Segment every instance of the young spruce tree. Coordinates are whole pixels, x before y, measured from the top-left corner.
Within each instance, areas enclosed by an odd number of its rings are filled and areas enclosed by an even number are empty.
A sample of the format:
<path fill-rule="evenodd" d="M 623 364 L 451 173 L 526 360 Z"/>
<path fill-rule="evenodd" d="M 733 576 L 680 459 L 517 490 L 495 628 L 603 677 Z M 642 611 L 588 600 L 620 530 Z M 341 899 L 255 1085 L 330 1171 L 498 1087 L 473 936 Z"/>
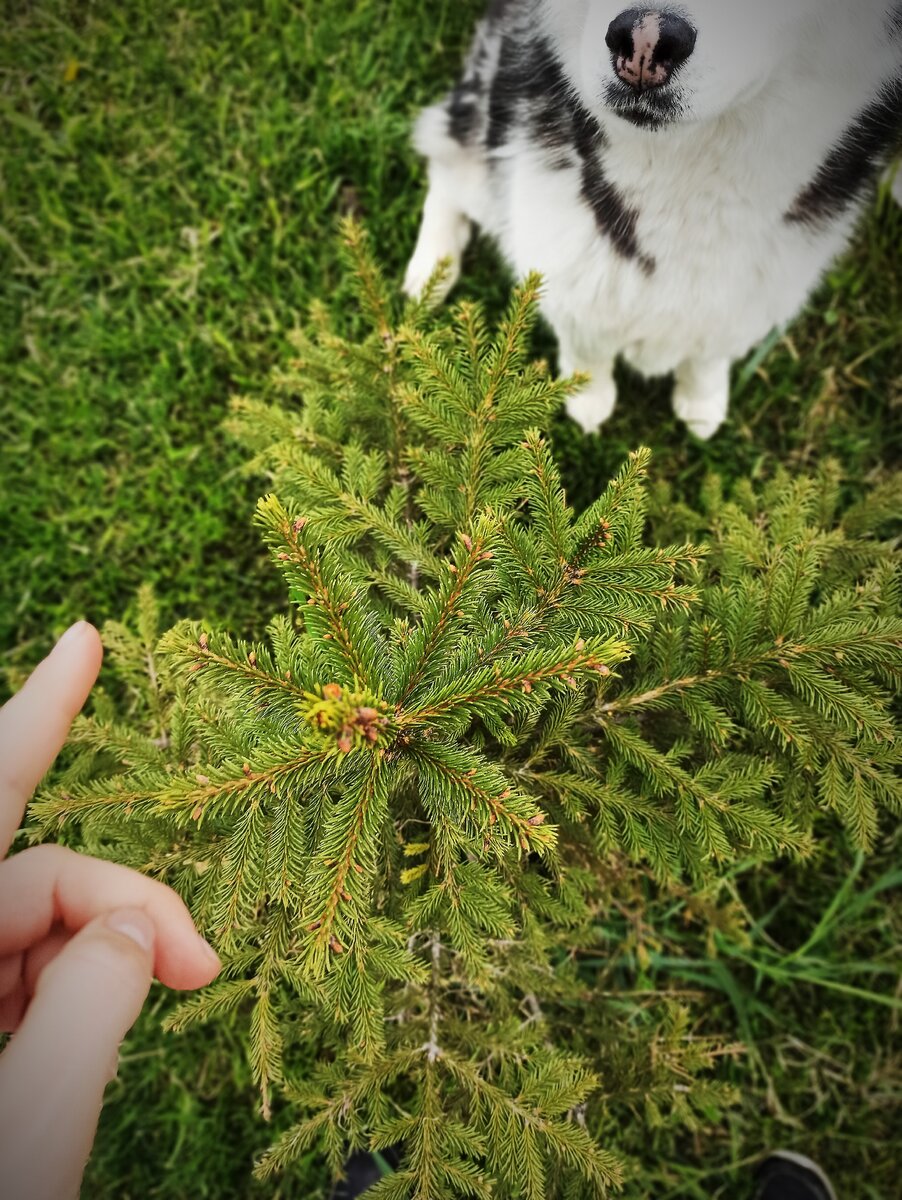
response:
<path fill-rule="evenodd" d="M 198 624 L 182 623 L 156 643 L 154 600 L 142 593 L 137 631 L 108 626 L 105 640 L 135 699 L 125 719 L 105 701 L 74 732 L 84 752 L 61 787 L 34 805 L 43 829 L 76 820 L 88 847 L 139 866 L 180 889 L 225 960 L 224 978 L 177 1010 L 172 1028 L 246 1011 L 251 1056 L 267 1113 L 276 1092 L 297 1108 L 297 1123 L 257 1164 L 265 1177 L 315 1147 L 338 1174 L 351 1148 L 398 1149 L 400 1165 L 370 1193 L 377 1200 L 590 1198 L 617 1187 L 639 1131 L 667 1122 L 709 1122 L 731 1097 L 705 1074 L 724 1047 L 693 1032 L 687 1012 L 669 1003 L 651 1007 L 595 990 L 592 963 L 606 943 L 604 916 L 621 893 L 681 880 L 699 892 L 735 857 L 804 856 L 819 812 L 835 812 L 862 846 L 874 839 L 880 807 L 900 811 L 888 698 L 901 663 L 896 564 L 865 508 L 838 521 L 835 480 L 776 481 L 760 501 L 747 489 L 729 504 L 711 487 L 702 517 L 659 504 L 658 524 L 695 524 L 709 545 L 645 546 L 647 453 L 635 453 L 597 503 L 579 516 L 569 508 L 542 430 L 569 388 L 528 359 L 538 283 L 528 280 L 493 336 L 476 304 L 460 304 L 450 327 L 430 332 L 425 308 L 407 308 L 402 324 L 357 228 L 344 229 L 367 333 L 355 342 L 334 335 L 322 310 L 279 383 L 300 405 L 238 401 L 233 425 L 274 481 L 256 516 L 293 603 L 253 645 Z M 299 1043 L 316 1047 L 319 1066 L 304 1078 L 292 1068 Z"/>

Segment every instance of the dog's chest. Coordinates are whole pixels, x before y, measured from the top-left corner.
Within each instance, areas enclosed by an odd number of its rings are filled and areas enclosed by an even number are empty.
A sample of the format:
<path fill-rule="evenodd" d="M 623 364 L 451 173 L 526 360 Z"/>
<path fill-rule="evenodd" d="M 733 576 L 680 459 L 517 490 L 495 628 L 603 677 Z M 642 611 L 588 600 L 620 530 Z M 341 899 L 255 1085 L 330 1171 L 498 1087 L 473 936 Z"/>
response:
<path fill-rule="evenodd" d="M 647 374 L 671 370 L 687 357 L 739 357 L 772 328 L 791 319 L 847 237 L 852 217 L 819 234 L 784 219 L 800 186 L 816 167 L 822 148 L 817 137 L 798 135 L 774 104 L 704 132 L 683 129 L 678 136 L 638 135 L 632 130 L 611 129 L 597 157 L 608 201 L 594 207 L 586 200 L 584 167 L 577 154 L 550 157 L 525 132 L 509 146 L 499 170 L 495 232 L 518 273 L 539 269 L 546 281 L 545 308 L 556 327 L 584 354 L 620 352 Z M 631 253 L 617 235 L 624 221 L 630 221 L 634 236 Z"/>

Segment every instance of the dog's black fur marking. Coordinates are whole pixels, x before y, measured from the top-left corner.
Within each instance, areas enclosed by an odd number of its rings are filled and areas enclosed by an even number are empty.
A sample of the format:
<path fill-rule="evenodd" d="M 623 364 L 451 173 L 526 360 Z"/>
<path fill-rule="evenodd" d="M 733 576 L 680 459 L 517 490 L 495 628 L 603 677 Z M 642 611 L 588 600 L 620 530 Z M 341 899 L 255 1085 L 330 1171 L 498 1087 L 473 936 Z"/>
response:
<path fill-rule="evenodd" d="M 491 35 L 491 19 L 480 26 L 470 52 L 462 77 L 450 95 L 447 105 L 449 135 L 463 146 L 474 144 L 480 134 L 487 84 L 489 49 L 488 40 Z M 510 0 L 497 0 L 501 7 Z"/>
<path fill-rule="evenodd" d="M 469 144 L 477 130 L 480 117 L 479 104 L 483 89 L 481 80 L 477 77 L 460 81 L 451 94 L 448 103 L 449 133 L 452 138 L 463 145 Z"/>
<path fill-rule="evenodd" d="M 527 51 L 529 75 L 525 81 L 524 95 L 530 102 L 529 110 L 530 130 L 539 145 L 548 150 L 559 151 L 573 146 L 573 126 L 574 114 L 578 107 L 571 94 L 571 88 L 566 78 L 561 64 L 546 41 L 539 39 L 530 44 Z"/>
<path fill-rule="evenodd" d="M 797 197 L 785 217 L 788 223 L 821 227 L 845 214 L 866 192 L 902 141 L 902 74 L 887 86 L 881 95 L 866 108 L 846 131 L 826 158 L 812 181 Z"/>
<path fill-rule="evenodd" d="M 488 125 L 485 144 L 489 151 L 497 150 L 506 144 L 514 122 L 523 84 L 523 66 L 521 48 L 513 38 L 506 35 L 502 39 L 497 68 L 490 87 L 488 110 Z"/>
<path fill-rule="evenodd" d="M 604 135 L 593 116 L 580 107 L 574 131 L 577 149 L 582 160 L 582 196 L 592 211 L 599 231 L 610 239 L 616 250 L 626 259 L 636 261 L 646 274 L 651 275 L 656 269 L 655 259 L 641 251 L 637 234 L 639 211 L 629 207 L 616 187 L 605 175 L 599 153 L 604 144 Z"/>

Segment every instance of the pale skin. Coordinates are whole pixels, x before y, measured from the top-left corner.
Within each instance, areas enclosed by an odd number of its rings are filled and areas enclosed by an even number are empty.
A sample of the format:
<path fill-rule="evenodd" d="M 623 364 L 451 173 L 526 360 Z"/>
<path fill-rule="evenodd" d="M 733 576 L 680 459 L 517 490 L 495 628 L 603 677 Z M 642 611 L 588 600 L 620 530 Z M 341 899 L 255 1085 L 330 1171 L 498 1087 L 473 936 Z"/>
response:
<path fill-rule="evenodd" d="M 73 1200 L 79 1193 L 83 1171 L 92 1148 L 106 1085 L 116 1074 L 120 1043 L 141 1011 L 154 976 L 171 989 L 194 989 L 212 982 L 221 967 L 215 952 L 198 934 L 186 906 L 172 890 L 131 870 L 51 844 L 23 851 L 0 863 L 0 1031 L 14 1034 L 0 1058 L 0 1194 L 7 1200 Z M 103 654 L 99 634 L 89 624 L 73 625 L 14 698 L 0 710 L 0 858 L 7 853 L 31 795 L 57 755 L 96 678 Z"/>

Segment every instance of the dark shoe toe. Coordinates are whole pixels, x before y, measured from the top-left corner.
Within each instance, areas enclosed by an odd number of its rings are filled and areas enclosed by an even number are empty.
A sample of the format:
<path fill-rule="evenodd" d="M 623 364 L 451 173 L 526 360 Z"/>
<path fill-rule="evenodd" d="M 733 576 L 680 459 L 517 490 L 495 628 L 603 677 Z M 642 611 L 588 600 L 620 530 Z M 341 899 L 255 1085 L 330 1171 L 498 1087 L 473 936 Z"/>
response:
<path fill-rule="evenodd" d="M 363 1151 L 352 1156 L 348 1161 L 345 1167 L 345 1176 L 335 1187 L 332 1200 L 355 1200 L 378 1182 L 381 1177 L 381 1173 L 376 1163 L 371 1155 Z"/>
<path fill-rule="evenodd" d="M 838 1200 L 826 1175 L 817 1164 L 801 1155 L 790 1152 L 782 1151 L 772 1155 L 762 1162 L 757 1172 L 759 1188 L 756 1200 Z"/>

